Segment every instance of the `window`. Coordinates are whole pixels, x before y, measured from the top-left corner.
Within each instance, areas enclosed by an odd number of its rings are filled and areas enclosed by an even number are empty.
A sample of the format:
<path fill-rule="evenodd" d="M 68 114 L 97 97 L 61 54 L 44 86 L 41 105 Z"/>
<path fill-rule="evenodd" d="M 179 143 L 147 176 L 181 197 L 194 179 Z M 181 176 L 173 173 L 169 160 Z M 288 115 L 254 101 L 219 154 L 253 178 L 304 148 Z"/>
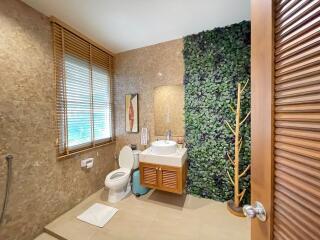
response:
<path fill-rule="evenodd" d="M 113 139 L 112 112 L 112 56 L 75 34 L 56 23 L 53 23 L 53 31 L 55 66 L 55 72 L 57 96 L 56 100 L 58 137 L 57 141 L 58 149 L 59 156 L 67 155 L 73 152 L 92 147 L 105 143 Z"/>

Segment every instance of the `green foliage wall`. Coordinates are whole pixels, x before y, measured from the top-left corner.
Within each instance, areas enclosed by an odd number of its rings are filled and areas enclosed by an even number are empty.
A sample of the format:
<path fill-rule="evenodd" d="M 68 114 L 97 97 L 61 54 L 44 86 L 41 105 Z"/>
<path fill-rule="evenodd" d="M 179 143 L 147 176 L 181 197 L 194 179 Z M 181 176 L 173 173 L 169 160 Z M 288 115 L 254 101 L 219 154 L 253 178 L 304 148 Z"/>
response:
<path fill-rule="evenodd" d="M 187 191 L 192 194 L 221 201 L 230 200 L 233 196 L 233 187 L 228 178 L 226 171 L 233 173 L 233 169 L 227 158 L 227 152 L 234 156 L 234 136 L 224 124 L 225 120 L 235 123 L 235 116 L 228 104 L 235 104 L 236 98 L 237 82 L 244 84 L 250 77 L 250 22 L 245 21 L 222 28 L 216 28 L 210 31 L 206 31 L 193 35 L 184 38 L 184 49 L 185 77 L 184 81 L 185 87 L 185 118 L 186 142 L 188 149 L 189 168 L 188 172 Z M 240 157 L 240 171 L 250 162 L 250 117 L 242 126 L 241 132 L 244 141 Z M 241 100 L 241 109 L 243 117 L 250 111 L 250 85 L 249 83 Z M 240 183 L 240 187 L 248 187 L 250 183 L 250 173 Z M 250 198 L 250 186 L 244 198 L 244 202 L 248 202 Z"/>

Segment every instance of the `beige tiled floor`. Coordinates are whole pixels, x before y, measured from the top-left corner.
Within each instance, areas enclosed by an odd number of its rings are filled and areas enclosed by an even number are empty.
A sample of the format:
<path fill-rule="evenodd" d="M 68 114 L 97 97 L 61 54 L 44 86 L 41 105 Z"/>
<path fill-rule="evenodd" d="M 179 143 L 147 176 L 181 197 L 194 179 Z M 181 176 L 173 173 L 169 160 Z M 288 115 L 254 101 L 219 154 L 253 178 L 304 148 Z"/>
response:
<path fill-rule="evenodd" d="M 111 204 L 105 201 L 107 193 L 102 189 L 68 212 L 57 219 L 46 227 L 46 231 L 55 233 L 65 239 L 72 240 L 169 240 L 207 240 L 231 240 L 235 239 L 240 240 L 250 240 L 250 221 L 244 218 L 239 218 L 232 215 L 227 211 L 225 204 L 207 199 L 203 199 L 189 195 L 182 196 L 158 191 L 150 192 L 148 195 L 138 198 L 132 195 L 121 201 L 115 204 Z M 104 228 L 100 228 L 87 224 L 76 219 L 77 216 L 89 207 L 96 202 L 100 202 L 119 209 L 115 216 L 106 224 Z"/>
<path fill-rule="evenodd" d="M 46 233 L 43 233 L 36 238 L 33 240 L 58 240 L 58 239 Z"/>

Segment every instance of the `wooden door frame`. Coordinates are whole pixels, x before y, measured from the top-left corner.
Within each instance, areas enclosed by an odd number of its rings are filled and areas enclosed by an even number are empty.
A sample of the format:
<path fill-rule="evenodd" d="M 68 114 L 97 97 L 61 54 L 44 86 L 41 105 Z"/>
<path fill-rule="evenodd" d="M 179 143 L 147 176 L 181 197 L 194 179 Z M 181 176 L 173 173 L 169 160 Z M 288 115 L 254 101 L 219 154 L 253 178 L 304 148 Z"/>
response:
<path fill-rule="evenodd" d="M 273 0 L 251 0 L 251 110 L 251 189 L 251 203 L 258 201 L 262 203 L 266 209 L 267 217 L 266 222 L 261 222 L 256 218 L 252 220 L 251 231 L 251 240 L 272 240 L 273 198 L 273 161 L 274 123 L 274 25 Z"/>

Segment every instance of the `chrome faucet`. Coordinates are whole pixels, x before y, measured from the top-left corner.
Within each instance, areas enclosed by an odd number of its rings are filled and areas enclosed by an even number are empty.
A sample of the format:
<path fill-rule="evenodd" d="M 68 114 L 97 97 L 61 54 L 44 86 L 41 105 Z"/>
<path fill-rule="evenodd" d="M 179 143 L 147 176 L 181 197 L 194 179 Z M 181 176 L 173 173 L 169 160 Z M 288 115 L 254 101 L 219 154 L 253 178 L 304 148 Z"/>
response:
<path fill-rule="evenodd" d="M 166 139 L 167 141 L 171 140 L 172 132 L 170 129 L 165 132 Z"/>

